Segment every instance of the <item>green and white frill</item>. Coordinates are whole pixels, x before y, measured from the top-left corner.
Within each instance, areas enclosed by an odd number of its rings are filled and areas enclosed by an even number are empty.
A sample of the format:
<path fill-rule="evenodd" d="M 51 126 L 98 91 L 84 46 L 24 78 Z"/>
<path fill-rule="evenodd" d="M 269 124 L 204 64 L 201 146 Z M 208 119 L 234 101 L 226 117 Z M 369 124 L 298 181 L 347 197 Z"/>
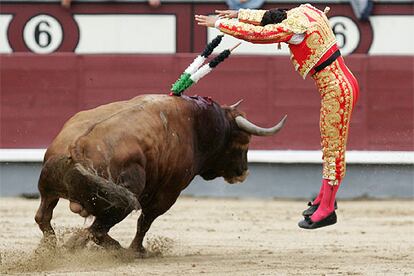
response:
<path fill-rule="evenodd" d="M 205 75 L 211 71 L 211 68 L 204 68 L 209 65 L 204 65 L 201 69 L 200 67 L 210 55 L 213 51 L 220 43 L 224 35 L 219 35 L 209 43 L 207 45 L 202 53 L 194 59 L 192 63 L 188 66 L 184 72 L 177 81 L 173 84 L 171 89 L 172 93 L 171 94 L 179 96 L 188 88 L 194 83 L 198 81 L 201 77 Z"/>

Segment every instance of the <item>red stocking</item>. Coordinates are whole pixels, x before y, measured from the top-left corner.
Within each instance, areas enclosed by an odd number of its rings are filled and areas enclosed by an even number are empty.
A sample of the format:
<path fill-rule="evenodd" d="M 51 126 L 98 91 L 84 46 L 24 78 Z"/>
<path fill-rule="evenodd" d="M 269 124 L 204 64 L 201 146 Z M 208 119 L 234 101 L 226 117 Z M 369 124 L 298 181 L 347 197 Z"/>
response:
<path fill-rule="evenodd" d="M 317 222 L 325 218 L 329 215 L 334 211 L 334 204 L 336 196 L 336 194 L 339 188 L 340 182 L 341 181 L 338 181 L 338 185 L 331 185 L 329 184 L 329 180 L 325 179 L 323 179 L 323 185 L 322 183 L 323 189 L 322 188 L 323 192 L 322 198 L 320 202 L 320 204 L 316 212 L 310 217 L 313 222 Z"/>
<path fill-rule="evenodd" d="M 322 182 L 319 193 L 316 198 L 312 201 L 312 205 L 316 205 L 320 204 L 320 202 L 323 196 L 324 185 L 322 184 L 324 183 L 322 180 Z"/>

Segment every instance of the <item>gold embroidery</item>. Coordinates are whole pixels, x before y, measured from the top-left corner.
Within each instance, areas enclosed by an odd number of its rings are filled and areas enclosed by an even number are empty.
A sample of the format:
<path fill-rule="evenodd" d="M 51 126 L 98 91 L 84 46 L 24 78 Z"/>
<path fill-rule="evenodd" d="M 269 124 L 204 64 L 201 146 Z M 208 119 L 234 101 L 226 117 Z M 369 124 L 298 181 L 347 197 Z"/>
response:
<path fill-rule="evenodd" d="M 295 60 L 293 55 L 291 54 L 290 58 L 295 70 L 296 72 L 300 66 L 298 62 Z"/>
<path fill-rule="evenodd" d="M 249 41 L 266 43 L 264 42 L 281 42 L 286 41 L 291 37 L 292 33 L 282 28 L 280 24 L 271 24 L 264 26 L 257 26 L 250 24 L 240 22 L 233 20 L 223 20 L 220 24 L 220 30 L 223 32 L 244 40 Z"/>
<path fill-rule="evenodd" d="M 349 121 L 352 111 L 353 96 L 352 91 L 352 87 L 339 65 L 339 61 L 336 61 L 322 71 L 314 75 L 314 78 L 322 98 L 320 120 L 321 142 L 323 157 L 323 178 L 329 179 L 331 185 L 337 185 L 339 179 L 342 179 L 345 175 L 346 170 L 345 153 L 349 127 Z"/>
<path fill-rule="evenodd" d="M 329 49 L 337 43 L 326 15 L 309 4 L 305 4 L 293 9 L 287 11 L 287 18 L 278 24 L 270 24 L 263 27 L 254 25 L 259 25 L 266 10 L 260 10 L 240 9 L 238 16 L 239 22 L 235 20 L 224 20 L 220 25 L 220 31 L 251 42 L 262 43 L 268 43 L 287 42 L 292 34 L 298 34 L 305 33 L 305 42 L 308 47 L 309 51 L 303 61 L 296 59 L 293 55 L 292 62 L 295 68 L 304 79 L 307 75 Z M 290 45 L 291 51 L 294 55 L 296 50 L 301 51 L 307 50 L 294 45 Z M 250 24 L 243 23 L 243 21 L 250 23 Z M 311 22 L 309 18 L 312 18 Z"/>
<path fill-rule="evenodd" d="M 240 9 L 238 13 L 238 20 L 242 22 L 248 22 L 248 23 L 256 25 L 260 25 L 261 21 L 266 10 L 258 10 L 244 9 Z"/>
<path fill-rule="evenodd" d="M 330 27 L 329 21 L 323 12 L 318 12 L 312 5 L 306 4 L 299 7 L 291 10 L 295 10 L 295 13 L 300 13 L 308 22 L 306 25 L 306 29 L 302 32 L 306 32 L 307 36 L 305 39 L 307 45 L 310 49 L 309 55 L 303 63 L 299 69 L 299 73 L 305 78 L 309 72 L 317 63 L 320 59 L 336 42 L 335 37 Z M 314 19 L 311 23 L 308 21 L 306 14 L 310 17 Z M 285 28 L 289 29 L 288 27 Z M 289 17 L 289 11 L 288 14 Z"/>
<path fill-rule="evenodd" d="M 321 41 L 321 37 L 317 32 L 310 34 L 306 41 L 307 46 L 314 52 L 319 46 L 323 41 Z"/>
<path fill-rule="evenodd" d="M 302 5 L 298 7 L 287 11 L 287 18 L 281 22 L 284 28 L 291 31 L 296 34 L 305 33 L 308 28 L 310 25 L 310 23 L 308 19 L 303 12 L 304 7 Z"/>
<path fill-rule="evenodd" d="M 304 15 L 303 11 L 305 4 L 287 11 L 287 18 L 280 23 L 284 28 L 296 34 L 305 33 L 310 24 L 308 18 Z M 238 15 L 238 20 L 242 22 L 247 22 L 256 25 L 260 25 L 263 16 L 267 10 L 240 9 Z"/>

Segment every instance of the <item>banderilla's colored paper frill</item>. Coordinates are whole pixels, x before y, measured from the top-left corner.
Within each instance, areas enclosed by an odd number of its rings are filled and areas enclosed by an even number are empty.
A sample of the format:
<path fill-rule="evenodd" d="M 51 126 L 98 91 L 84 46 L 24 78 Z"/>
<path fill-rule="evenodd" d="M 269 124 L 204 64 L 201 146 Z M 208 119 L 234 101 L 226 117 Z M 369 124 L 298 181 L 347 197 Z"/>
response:
<path fill-rule="evenodd" d="M 182 92 L 191 86 L 195 82 L 191 79 L 191 75 L 195 73 L 213 51 L 220 43 L 222 41 L 223 35 L 219 35 L 214 39 L 209 43 L 208 43 L 201 55 L 197 56 L 192 63 L 188 66 L 184 72 L 176 82 L 172 86 L 171 90 L 173 94 L 178 96 L 182 94 Z"/>
<path fill-rule="evenodd" d="M 172 86 L 171 92 L 172 91 L 174 95 L 181 95 L 182 91 L 186 90 L 187 88 L 191 86 L 193 82 L 192 81 L 190 78 L 191 76 L 191 74 L 187 73 L 183 73 L 180 77 Z"/>

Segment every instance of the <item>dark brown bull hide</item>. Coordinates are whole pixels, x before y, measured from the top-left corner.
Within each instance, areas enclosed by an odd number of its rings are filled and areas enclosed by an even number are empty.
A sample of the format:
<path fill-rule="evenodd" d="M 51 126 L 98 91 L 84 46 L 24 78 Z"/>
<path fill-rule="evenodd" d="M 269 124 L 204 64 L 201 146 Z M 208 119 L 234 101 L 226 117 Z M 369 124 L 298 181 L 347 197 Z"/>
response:
<path fill-rule="evenodd" d="M 117 102 L 101 106 L 91 110 L 80 112 L 69 120 L 47 150 L 38 186 L 41 197 L 41 202 L 35 218 L 46 239 L 53 243 L 57 240 L 50 222 L 53 210 L 60 197 L 70 200 L 70 210 L 85 217 L 91 215 L 96 217 L 89 230 L 95 242 L 106 247 L 120 247 L 119 243 L 107 234 L 110 228 L 122 220 L 134 209 L 143 209 L 138 221 L 137 232 L 131 246 L 134 250 L 143 251 L 142 241 L 152 222 L 172 206 L 183 189 L 187 187 L 195 175 L 201 175 L 205 180 L 223 176 L 229 183 L 242 182 L 247 175 L 247 152 L 251 134 L 266 135 L 277 132 L 282 126 L 283 121 L 265 134 L 261 133 L 268 130 L 252 126 L 235 107 L 222 107 L 209 99 L 198 97 L 179 97 L 163 95 L 148 95 L 136 97 L 128 101 Z"/>

